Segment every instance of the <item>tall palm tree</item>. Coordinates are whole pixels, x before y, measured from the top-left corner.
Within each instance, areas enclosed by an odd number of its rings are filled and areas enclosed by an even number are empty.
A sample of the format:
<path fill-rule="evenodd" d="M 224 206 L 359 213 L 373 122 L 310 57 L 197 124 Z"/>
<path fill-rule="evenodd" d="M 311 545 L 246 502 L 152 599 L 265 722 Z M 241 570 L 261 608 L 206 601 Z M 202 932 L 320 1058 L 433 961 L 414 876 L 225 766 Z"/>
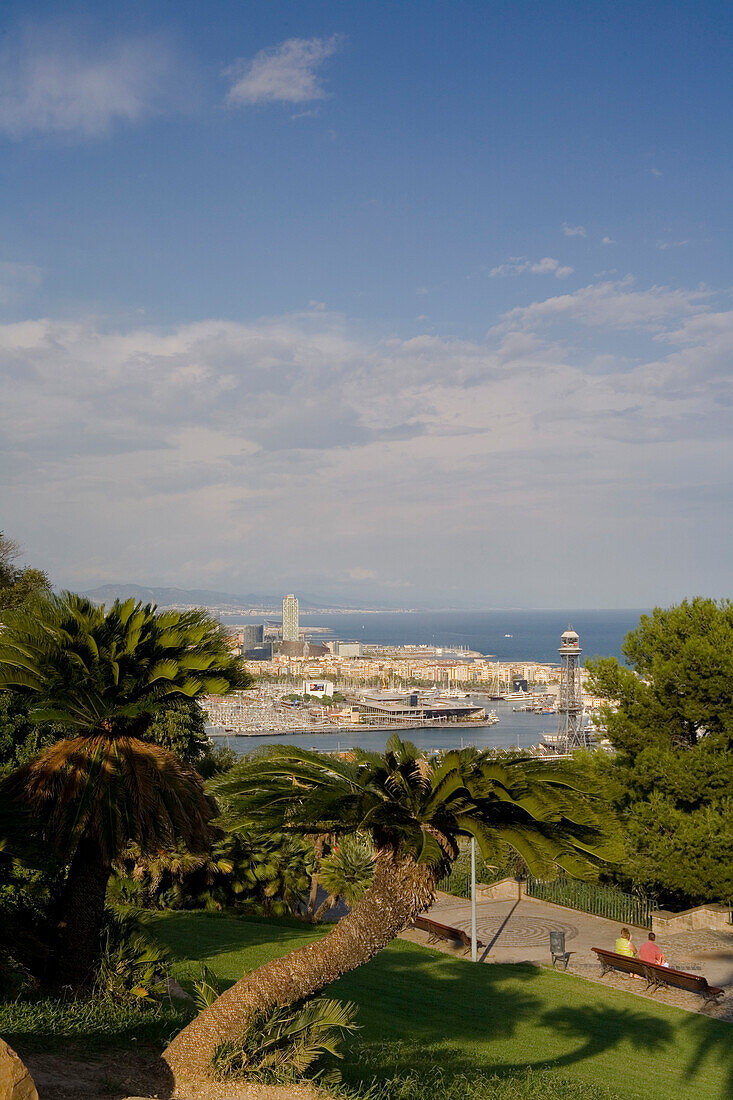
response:
<path fill-rule="evenodd" d="M 65 593 L 4 614 L 0 640 L 0 687 L 27 694 L 33 699 L 32 717 L 68 728 L 70 736 L 50 746 L 7 778 L 0 793 L 32 808 L 48 837 L 69 867 L 60 901 L 54 980 L 82 987 L 94 979 L 106 890 L 112 864 L 132 840 L 145 853 L 152 853 L 181 839 L 194 852 L 209 844 L 208 824 L 216 811 L 197 773 L 166 750 L 145 740 L 156 710 L 167 701 L 248 686 L 250 680 L 230 653 L 220 625 L 200 611 L 157 611 L 154 605 L 117 601 L 108 609 L 75 594 Z"/>
<path fill-rule="evenodd" d="M 238 766 L 214 785 L 217 795 L 225 802 L 230 819 L 259 829 L 276 828 L 297 833 L 348 834 L 359 831 L 370 836 L 375 850 L 373 882 L 361 900 L 324 938 L 256 969 L 224 993 L 176 1037 L 163 1055 L 178 1087 L 193 1088 L 206 1075 L 219 1044 L 239 1037 L 257 1012 L 303 999 L 372 958 L 433 901 L 436 884 L 458 854 L 458 837 L 474 836 L 487 860 L 505 843 L 518 851 L 534 873 L 550 874 L 562 869 L 576 876 L 587 876 L 597 861 L 611 855 L 604 842 L 599 815 L 577 769 L 572 764 L 516 758 L 499 759 L 474 749 L 448 751 L 432 760 L 395 736 L 389 740 L 384 754 L 356 751 L 350 761 L 281 745 Z"/>

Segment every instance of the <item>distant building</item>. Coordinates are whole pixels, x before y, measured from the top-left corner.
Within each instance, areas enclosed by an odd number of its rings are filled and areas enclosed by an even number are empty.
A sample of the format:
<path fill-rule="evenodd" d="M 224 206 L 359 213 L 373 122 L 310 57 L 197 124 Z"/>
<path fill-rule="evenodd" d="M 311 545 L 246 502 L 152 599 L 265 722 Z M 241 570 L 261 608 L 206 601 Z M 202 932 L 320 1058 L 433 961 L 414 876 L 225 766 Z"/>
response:
<path fill-rule="evenodd" d="M 277 645 L 277 651 L 280 655 L 284 656 L 300 658 L 320 658 L 328 655 L 329 651 L 324 643 L 311 642 L 307 641 L 283 641 Z"/>
<path fill-rule="evenodd" d="M 333 656 L 344 658 L 361 658 L 363 654 L 363 648 L 361 643 L 357 642 L 345 642 L 334 640 L 325 643 L 327 647 Z"/>
<path fill-rule="evenodd" d="M 299 610 L 297 598 L 293 594 L 289 594 L 284 597 L 282 607 L 282 638 L 284 642 L 297 642 L 299 639 Z"/>
<path fill-rule="evenodd" d="M 272 642 L 263 643 L 250 649 L 245 653 L 248 660 L 255 660 L 268 661 L 272 659 L 273 655 L 273 645 Z"/>
<path fill-rule="evenodd" d="M 334 685 L 332 681 L 322 680 L 303 680 L 302 693 L 322 698 L 333 696 L 334 690 Z"/>
<path fill-rule="evenodd" d="M 264 640 L 264 625 L 248 624 L 243 626 L 240 632 L 242 651 L 245 654 L 254 649 L 262 645 Z"/>

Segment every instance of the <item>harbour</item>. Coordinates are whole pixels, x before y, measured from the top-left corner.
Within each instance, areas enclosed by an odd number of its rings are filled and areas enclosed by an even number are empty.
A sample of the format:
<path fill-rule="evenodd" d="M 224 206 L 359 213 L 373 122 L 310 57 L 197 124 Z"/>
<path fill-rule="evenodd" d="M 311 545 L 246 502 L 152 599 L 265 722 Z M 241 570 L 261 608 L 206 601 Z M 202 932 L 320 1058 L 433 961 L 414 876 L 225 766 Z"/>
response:
<path fill-rule="evenodd" d="M 494 749 L 527 749 L 539 743 L 546 730 L 546 725 L 536 713 L 515 713 L 509 703 L 492 701 L 485 697 L 474 697 L 490 705 L 499 720 L 492 723 L 445 723 L 411 728 L 390 726 L 376 727 L 357 726 L 346 729 L 312 730 L 282 730 L 238 736 L 210 730 L 211 740 L 218 745 L 227 745 L 242 756 L 253 751 L 258 747 L 283 741 L 303 748 L 337 752 L 356 747 L 369 751 L 382 751 L 387 738 L 397 731 L 425 751 L 436 751 L 471 746 Z"/>

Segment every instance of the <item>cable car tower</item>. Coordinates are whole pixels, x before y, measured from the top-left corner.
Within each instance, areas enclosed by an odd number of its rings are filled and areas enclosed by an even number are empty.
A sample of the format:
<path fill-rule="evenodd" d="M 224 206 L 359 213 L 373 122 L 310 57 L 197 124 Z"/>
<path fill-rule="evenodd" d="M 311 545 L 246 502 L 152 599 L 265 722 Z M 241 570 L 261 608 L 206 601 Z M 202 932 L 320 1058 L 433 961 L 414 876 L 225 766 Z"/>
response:
<path fill-rule="evenodd" d="M 560 691 L 558 706 L 558 731 L 557 748 L 559 752 L 569 753 L 576 749 L 590 747 L 590 740 L 587 732 L 583 727 L 583 706 L 580 668 L 582 651 L 579 645 L 579 635 L 570 626 L 562 635 L 559 651 L 561 658 L 561 668 Z"/>

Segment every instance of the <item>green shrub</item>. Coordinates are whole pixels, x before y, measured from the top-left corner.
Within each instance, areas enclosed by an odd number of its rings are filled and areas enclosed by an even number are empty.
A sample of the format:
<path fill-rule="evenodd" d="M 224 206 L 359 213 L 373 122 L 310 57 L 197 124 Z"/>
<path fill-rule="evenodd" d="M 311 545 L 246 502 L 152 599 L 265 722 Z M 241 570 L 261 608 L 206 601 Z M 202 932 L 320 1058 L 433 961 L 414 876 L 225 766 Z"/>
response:
<path fill-rule="evenodd" d="M 313 860 L 312 848 L 299 838 L 279 833 L 260 834 L 243 832 L 221 834 L 216 840 L 210 853 L 193 856 L 181 844 L 175 850 L 159 852 L 155 858 L 143 858 L 134 846 L 130 846 L 116 865 L 117 873 L 111 884 L 111 896 L 122 903 L 160 909 L 206 909 L 212 911 L 235 908 L 262 915 L 282 917 L 296 913 L 300 900 L 308 891 Z"/>
<path fill-rule="evenodd" d="M 245 1077 L 267 1083 L 281 1083 L 297 1081 L 309 1076 L 315 1076 L 312 1071 L 324 1055 L 341 1058 L 340 1042 L 345 1033 L 354 1031 L 357 1008 L 353 1003 L 343 1003 L 327 998 L 314 998 L 301 1003 L 258 1013 L 245 1033 L 238 1041 L 222 1044 L 215 1055 L 214 1064 L 218 1077 Z M 332 1072 L 327 1077 L 331 1083 L 337 1075 Z"/>
<path fill-rule="evenodd" d="M 168 949 L 148 939 L 137 919 L 131 914 L 122 915 L 107 909 L 102 936 L 102 951 L 95 989 L 98 998 L 109 998 L 120 1003 L 160 998 L 166 991 L 165 980 L 168 975 L 170 956 Z"/>

